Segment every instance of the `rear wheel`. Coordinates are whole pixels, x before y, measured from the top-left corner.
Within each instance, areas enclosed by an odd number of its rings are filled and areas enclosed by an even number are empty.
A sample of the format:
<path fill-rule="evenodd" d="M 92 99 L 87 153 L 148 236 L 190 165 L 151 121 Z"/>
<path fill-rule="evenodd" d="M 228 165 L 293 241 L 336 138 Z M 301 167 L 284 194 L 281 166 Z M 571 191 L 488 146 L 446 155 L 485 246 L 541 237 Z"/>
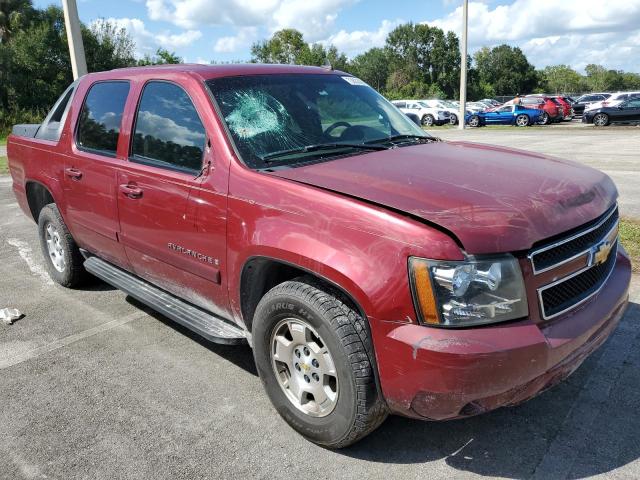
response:
<path fill-rule="evenodd" d="M 453 114 L 451 114 L 450 119 L 450 124 L 455 125 L 459 124 L 458 123 L 458 120 L 457 115 Z"/>
<path fill-rule="evenodd" d="M 83 258 L 73 238 L 68 230 L 56 205 L 50 203 L 41 210 L 38 220 L 38 227 L 41 247 L 45 261 L 46 268 L 51 278 L 56 282 L 65 287 L 75 287 L 81 284 L 86 277 L 86 272 L 83 266 Z"/>
<path fill-rule="evenodd" d="M 525 127 L 529 125 L 530 124 L 530 120 L 527 114 L 519 114 L 516 118 L 516 125 L 520 127 Z"/>
<path fill-rule="evenodd" d="M 289 425 L 310 441 L 332 448 L 341 448 L 356 442 L 379 426 L 387 415 L 386 407 L 377 392 L 370 348 L 371 341 L 364 325 L 364 319 L 341 299 L 339 294 L 325 291 L 310 278 L 300 278 L 277 285 L 262 298 L 256 310 L 253 329 L 254 355 L 258 371 L 266 391 L 275 408 Z"/>
<path fill-rule="evenodd" d="M 607 114 L 603 113 L 599 113 L 594 116 L 593 121 L 594 125 L 601 127 L 603 126 L 607 126 L 609 123 L 609 117 Z"/>
<path fill-rule="evenodd" d="M 427 114 L 422 117 L 421 122 L 423 126 L 431 127 L 435 123 L 435 119 L 431 114 Z"/>

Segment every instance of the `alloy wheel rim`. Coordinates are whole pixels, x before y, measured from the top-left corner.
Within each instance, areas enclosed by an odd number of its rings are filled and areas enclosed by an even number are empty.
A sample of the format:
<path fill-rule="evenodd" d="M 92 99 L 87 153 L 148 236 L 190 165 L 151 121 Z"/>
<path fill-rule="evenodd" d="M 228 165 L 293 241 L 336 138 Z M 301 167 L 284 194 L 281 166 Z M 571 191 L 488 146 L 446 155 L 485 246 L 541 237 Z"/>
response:
<path fill-rule="evenodd" d="M 50 223 L 45 227 L 45 237 L 48 253 L 51 260 L 52 264 L 57 271 L 61 273 L 65 271 L 66 265 L 64 254 L 64 250 L 61 242 L 61 238 L 58 229 Z"/>
<path fill-rule="evenodd" d="M 472 117 L 469 122 L 471 126 L 477 126 L 479 122 L 479 119 L 476 117 Z"/>
<path fill-rule="evenodd" d="M 527 118 L 523 115 L 521 115 L 517 117 L 516 122 L 519 126 L 526 126 L 528 123 Z"/>
<path fill-rule="evenodd" d="M 427 126 L 431 126 L 433 123 L 433 121 L 431 117 L 427 116 L 424 118 L 423 125 Z"/>
<path fill-rule="evenodd" d="M 594 123 L 599 126 L 604 126 L 606 123 L 606 119 L 603 114 L 599 114 L 595 116 Z"/>
<path fill-rule="evenodd" d="M 312 327 L 305 321 L 295 318 L 287 318 L 280 321 L 273 330 L 270 344 L 271 348 L 270 354 L 272 365 L 277 381 L 288 400 L 299 410 L 308 415 L 315 417 L 325 417 L 333 411 L 337 403 L 338 395 L 338 380 L 335 364 L 326 344 Z"/>

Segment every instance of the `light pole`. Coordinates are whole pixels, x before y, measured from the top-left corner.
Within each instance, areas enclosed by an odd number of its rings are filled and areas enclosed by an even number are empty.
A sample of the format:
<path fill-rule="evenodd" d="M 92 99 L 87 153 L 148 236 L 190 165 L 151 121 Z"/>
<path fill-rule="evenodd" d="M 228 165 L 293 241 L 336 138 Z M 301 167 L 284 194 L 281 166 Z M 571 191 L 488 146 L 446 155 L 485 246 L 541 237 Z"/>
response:
<path fill-rule="evenodd" d="M 467 87 L 467 50 L 468 22 L 468 0 L 463 0 L 463 22 L 462 37 L 461 60 L 460 91 L 460 107 L 458 124 L 460 129 L 464 130 L 465 126 Z"/>
<path fill-rule="evenodd" d="M 87 74 L 87 68 L 77 8 L 76 0 L 62 0 L 65 20 L 65 24 L 69 48 L 74 81 L 81 76 Z"/>

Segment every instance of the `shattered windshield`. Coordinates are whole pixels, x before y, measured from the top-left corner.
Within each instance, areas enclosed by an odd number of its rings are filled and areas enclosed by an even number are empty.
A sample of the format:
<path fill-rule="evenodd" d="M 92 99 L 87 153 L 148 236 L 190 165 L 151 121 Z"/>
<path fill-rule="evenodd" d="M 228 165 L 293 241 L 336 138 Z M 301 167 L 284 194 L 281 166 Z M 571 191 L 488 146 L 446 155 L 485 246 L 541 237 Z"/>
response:
<path fill-rule="evenodd" d="M 368 149 L 358 147 L 401 135 L 431 138 L 373 89 L 355 77 L 323 74 L 278 74 L 218 78 L 207 82 L 242 160 L 251 168 L 264 168 L 275 156 L 282 165 L 292 165 L 302 162 L 364 152 Z"/>

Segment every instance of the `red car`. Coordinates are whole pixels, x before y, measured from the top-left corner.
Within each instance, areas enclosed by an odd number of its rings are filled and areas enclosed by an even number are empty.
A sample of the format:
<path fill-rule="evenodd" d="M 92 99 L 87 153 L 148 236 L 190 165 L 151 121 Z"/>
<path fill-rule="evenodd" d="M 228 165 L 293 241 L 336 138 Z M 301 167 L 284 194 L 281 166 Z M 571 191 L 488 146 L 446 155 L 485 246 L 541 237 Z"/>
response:
<path fill-rule="evenodd" d="M 542 110 L 545 112 L 541 115 L 539 123 L 546 125 L 553 122 L 558 122 L 562 120 L 564 115 L 561 105 L 555 102 L 549 97 L 541 95 L 528 95 L 523 97 L 519 97 L 513 100 L 514 103 L 520 104 L 529 108 L 536 108 Z"/>
<path fill-rule="evenodd" d="M 550 96 L 551 100 L 561 106 L 563 116 L 562 120 L 567 121 L 572 120 L 573 116 L 573 112 L 571 104 L 565 97 L 559 96 Z"/>
<path fill-rule="evenodd" d="M 583 165 L 505 148 L 461 142 L 443 142 L 427 134 L 363 81 L 348 74 L 323 68 L 253 64 L 216 66 L 182 65 L 123 69 L 86 75 L 69 87 L 41 125 L 17 125 L 8 139 L 8 157 L 15 195 L 23 211 L 37 223 L 45 263 L 52 279 L 67 287 L 79 286 L 90 272 L 213 342 L 250 344 L 262 383 L 277 412 L 297 431 L 315 443 L 335 448 L 347 446 L 376 429 L 389 413 L 431 420 L 461 418 L 522 402 L 561 382 L 607 339 L 627 307 L 631 265 L 618 239 L 617 189 L 606 174 Z M 236 385 L 229 385 L 230 394 L 243 395 Z"/>

